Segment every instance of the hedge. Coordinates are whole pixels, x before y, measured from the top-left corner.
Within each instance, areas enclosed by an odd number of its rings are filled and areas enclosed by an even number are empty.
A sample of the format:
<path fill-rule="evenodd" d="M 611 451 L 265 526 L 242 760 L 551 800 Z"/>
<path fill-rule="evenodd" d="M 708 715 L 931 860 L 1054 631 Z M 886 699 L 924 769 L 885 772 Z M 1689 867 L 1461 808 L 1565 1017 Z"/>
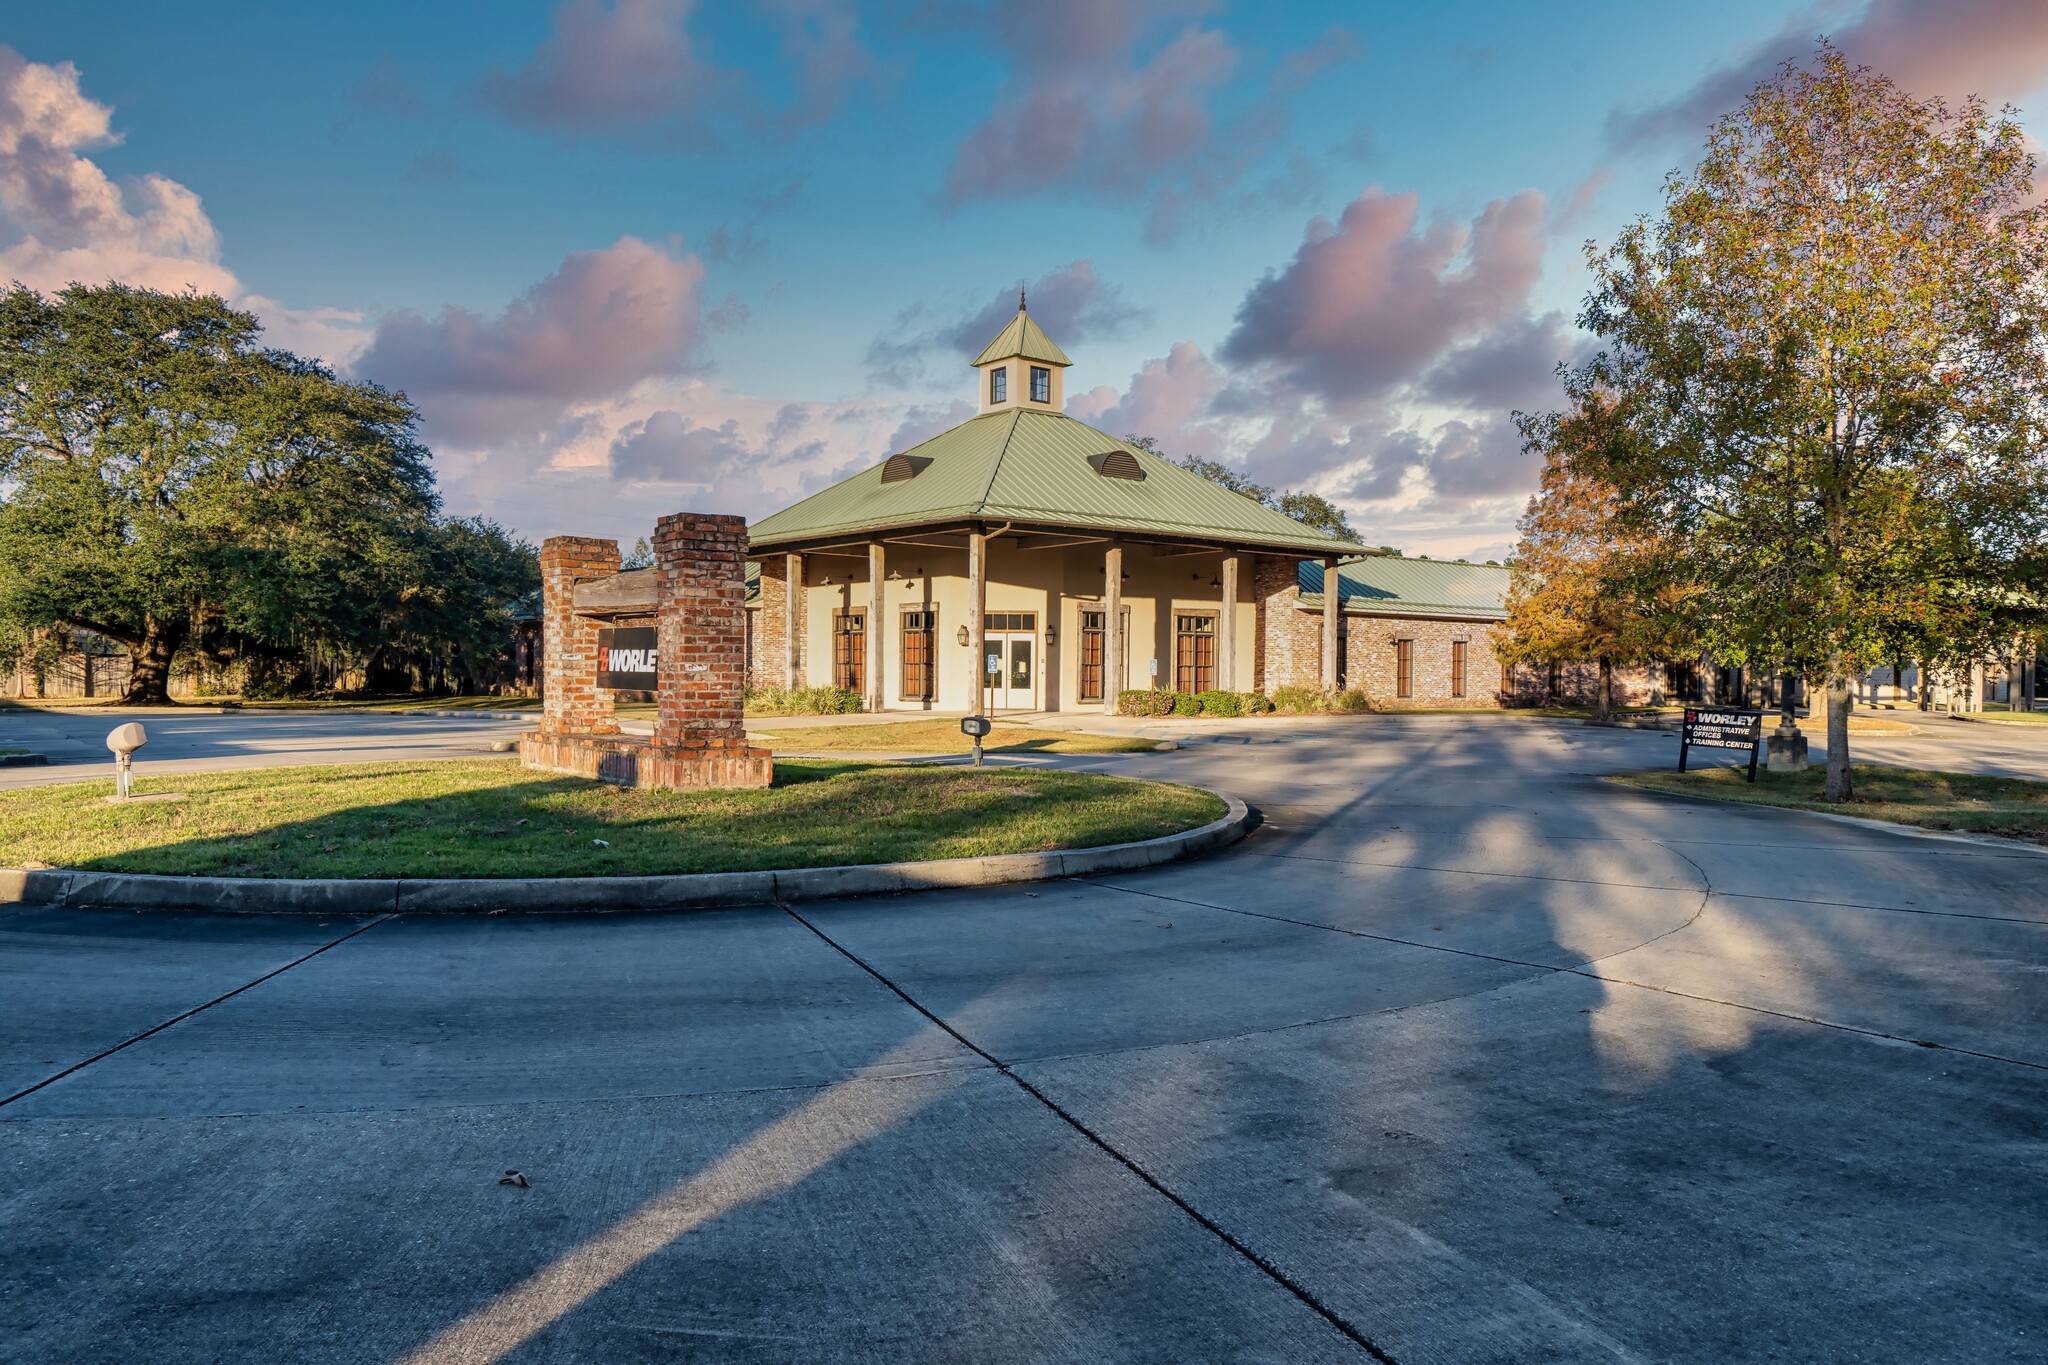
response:
<path fill-rule="evenodd" d="M 1205 715 L 1228 717 L 1265 714 L 1275 709 L 1274 701 L 1257 692 L 1237 692 L 1225 690 L 1210 690 L 1195 694 L 1182 694 L 1159 689 L 1132 689 L 1118 693 L 1117 714 L 1128 716 Z M 1322 694 L 1312 693 L 1319 703 Z"/>
<path fill-rule="evenodd" d="M 861 693 L 847 689 L 834 687 L 812 687 L 792 688 L 771 686 L 749 689 L 745 692 L 744 703 L 746 711 L 761 715 L 824 715 L 857 713 L 865 709 Z"/>

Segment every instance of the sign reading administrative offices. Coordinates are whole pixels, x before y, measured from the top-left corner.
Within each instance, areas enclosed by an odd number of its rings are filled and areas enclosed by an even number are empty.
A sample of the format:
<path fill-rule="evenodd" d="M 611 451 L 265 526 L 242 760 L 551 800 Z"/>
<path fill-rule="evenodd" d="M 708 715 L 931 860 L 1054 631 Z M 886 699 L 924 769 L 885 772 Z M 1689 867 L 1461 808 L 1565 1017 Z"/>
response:
<path fill-rule="evenodd" d="M 616 690 L 655 691 L 658 687 L 657 660 L 657 630 L 652 627 L 629 627 L 625 628 L 601 628 L 598 632 L 599 665 L 597 687 Z"/>
<path fill-rule="evenodd" d="M 1678 768 L 1680 772 L 1686 771 L 1689 752 L 1693 747 L 1745 750 L 1749 753 L 1748 780 L 1754 782 L 1761 739 L 1763 712 L 1755 711 L 1688 707 L 1684 712 Z"/>

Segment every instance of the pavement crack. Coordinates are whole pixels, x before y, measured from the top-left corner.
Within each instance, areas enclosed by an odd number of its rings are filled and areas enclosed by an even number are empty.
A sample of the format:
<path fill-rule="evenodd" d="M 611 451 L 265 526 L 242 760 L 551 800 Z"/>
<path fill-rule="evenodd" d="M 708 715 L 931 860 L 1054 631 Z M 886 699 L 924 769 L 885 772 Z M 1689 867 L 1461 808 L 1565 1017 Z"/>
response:
<path fill-rule="evenodd" d="M 1242 1258 L 1382 1365 L 1400 1365 L 1396 1359 L 1292 1276 L 1215 1221 L 1019 1073 L 1011 1065 L 978 1044 L 919 1001 L 872 964 L 830 936 L 787 903 L 778 901 L 777 906 L 833 950 L 862 970 L 934 1026 L 977 1055 L 1031 1098 Z"/>
<path fill-rule="evenodd" d="M 393 913 L 384 913 L 286 963 L 247 982 L 105 1049 L 0 1100 L 0 1109 L 22 1099 L 97 1062 L 151 1037 L 181 1022 L 248 991 L 398 916 Z"/>

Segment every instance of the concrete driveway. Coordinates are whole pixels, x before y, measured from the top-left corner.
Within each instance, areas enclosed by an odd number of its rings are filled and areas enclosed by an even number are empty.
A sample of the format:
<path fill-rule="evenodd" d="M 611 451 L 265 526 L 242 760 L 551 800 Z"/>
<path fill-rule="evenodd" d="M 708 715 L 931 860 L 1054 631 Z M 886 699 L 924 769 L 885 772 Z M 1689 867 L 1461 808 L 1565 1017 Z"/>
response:
<path fill-rule="evenodd" d="M 1712 1361 L 2039 1361 L 2048 1326 L 2048 856 L 1758 810 L 1664 800 L 1599 783 L 1597 774 L 1666 760 L 1671 740 L 1635 731 L 1415 722 L 1377 727 L 1354 743 L 1214 744 L 1087 765 L 1213 784 L 1257 803 L 1268 823 L 1235 851 L 1197 863 L 1086 882 L 672 916 L 294 921 L 15 910 L 0 923 L 0 1359 L 11 1361 Z"/>

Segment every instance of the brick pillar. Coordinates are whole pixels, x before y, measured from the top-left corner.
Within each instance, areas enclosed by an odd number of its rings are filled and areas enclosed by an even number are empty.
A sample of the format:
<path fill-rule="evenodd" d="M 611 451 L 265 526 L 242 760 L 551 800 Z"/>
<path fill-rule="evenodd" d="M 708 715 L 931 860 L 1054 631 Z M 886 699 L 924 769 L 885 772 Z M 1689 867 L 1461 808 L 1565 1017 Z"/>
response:
<path fill-rule="evenodd" d="M 745 670 L 745 566 L 749 540 L 744 517 L 685 512 L 660 518 L 653 541 L 659 584 L 659 655 L 661 663 L 654 744 L 659 748 L 746 748 L 743 717 Z"/>
<path fill-rule="evenodd" d="M 753 649 L 749 680 L 752 687 L 786 686 L 791 671 L 788 658 L 789 633 L 787 624 L 790 596 L 787 579 L 787 556 L 773 555 L 760 559 L 760 602 L 753 615 Z"/>
<path fill-rule="evenodd" d="M 543 734 L 615 734 L 619 732 L 612 695 L 596 688 L 598 622 L 573 615 L 570 597 L 577 582 L 613 575 L 620 571 L 621 557 L 617 541 L 580 537 L 555 537 L 545 540 L 539 553 L 542 582 Z"/>

